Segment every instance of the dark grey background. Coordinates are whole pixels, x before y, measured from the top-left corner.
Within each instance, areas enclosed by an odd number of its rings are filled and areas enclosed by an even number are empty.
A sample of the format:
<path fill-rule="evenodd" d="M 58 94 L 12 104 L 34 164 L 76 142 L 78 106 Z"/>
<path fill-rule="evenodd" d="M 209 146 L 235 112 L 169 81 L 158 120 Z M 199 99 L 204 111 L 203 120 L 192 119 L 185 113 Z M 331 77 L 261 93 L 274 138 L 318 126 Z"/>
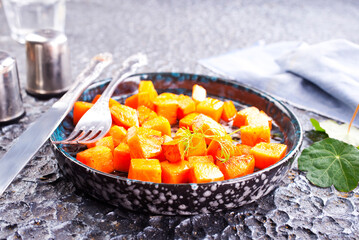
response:
<path fill-rule="evenodd" d="M 281 185 L 268 196 L 240 209 L 226 212 L 184 217 L 155 216 L 118 209 L 92 199 L 73 188 L 72 184 L 62 177 L 52 153 L 47 142 L 28 164 L 0 199 L 0 239 L 123 239 L 308 239 L 359 239 L 359 190 L 347 194 L 340 193 L 332 188 L 322 189 L 309 184 L 303 173 L 298 172 L 295 164 Z M 141 0 L 127 1 L 121 0 L 67 0 L 67 22 L 66 31 L 71 52 L 72 73 L 75 77 L 94 54 L 107 51 L 113 53 L 118 63 L 131 54 L 141 51 L 149 56 L 149 64 L 142 71 L 175 71 L 215 75 L 197 63 L 199 59 L 218 55 L 229 51 L 248 46 L 260 40 L 269 43 L 286 40 L 297 40 L 314 43 L 336 38 L 344 38 L 359 44 L 359 2 L 346 0 L 305 0 L 297 1 L 291 0 L 217 1 L 213 0 L 207 1 L 183 0 L 179 1 Z M 44 101 L 28 96 L 24 90 L 26 83 L 25 48 L 11 39 L 3 11 L 0 4 L 0 49 L 17 58 L 23 99 L 27 115 L 18 123 L 0 128 L 0 157 L 6 152 L 15 138 L 55 102 L 55 98 Z M 313 113 L 294 108 L 306 130 L 311 128 L 309 117 L 323 118 Z M 110 76 L 110 71 L 102 77 Z"/>

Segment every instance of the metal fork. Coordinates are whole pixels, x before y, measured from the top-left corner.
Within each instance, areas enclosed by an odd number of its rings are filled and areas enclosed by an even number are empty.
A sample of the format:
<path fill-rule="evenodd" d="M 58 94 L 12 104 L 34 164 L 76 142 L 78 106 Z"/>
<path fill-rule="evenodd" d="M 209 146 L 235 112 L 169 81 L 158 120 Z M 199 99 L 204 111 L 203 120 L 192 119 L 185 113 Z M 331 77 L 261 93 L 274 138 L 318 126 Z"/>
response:
<path fill-rule="evenodd" d="M 54 143 L 71 144 L 84 144 L 91 143 L 95 142 L 105 136 L 110 129 L 112 125 L 112 120 L 110 111 L 109 106 L 109 101 L 113 93 L 117 87 L 121 83 L 135 73 L 138 68 L 142 66 L 147 64 L 147 59 L 146 55 L 141 53 L 134 55 L 125 60 L 122 66 L 113 76 L 111 81 L 105 90 L 97 101 L 82 117 L 77 124 L 75 128 L 72 132 L 67 139 L 60 141 Z"/>

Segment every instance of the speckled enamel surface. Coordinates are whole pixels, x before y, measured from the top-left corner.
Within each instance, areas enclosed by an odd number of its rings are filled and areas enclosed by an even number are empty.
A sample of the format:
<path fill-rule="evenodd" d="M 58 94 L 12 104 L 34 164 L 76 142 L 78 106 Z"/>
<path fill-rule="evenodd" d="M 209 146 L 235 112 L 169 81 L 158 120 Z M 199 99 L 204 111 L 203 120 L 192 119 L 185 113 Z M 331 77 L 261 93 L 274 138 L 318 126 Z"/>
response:
<path fill-rule="evenodd" d="M 284 105 L 268 95 L 243 85 L 214 77 L 181 73 L 150 73 L 140 75 L 136 79 L 152 80 L 157 90 L 188 94 L 192 89 L 194 83 L 200 84 L 206 88 L 209 95 L 233 100 L 238 105 L 254 105 L 268 113 L 273 119 L 278 131 L 282 136 L 281 142 L 288 144 L 288 152 L 285 158 L 276 164 L 268 168 L 240 178 L 217 182 L 201 184 L 160 184 L 127 179 L 126 177 L 102 173 L 86 166 L 73 158 L 74 154 L 78 149 L 61 145 L 52 147 L 58 160 L 59 166 L 64 175 L 72 181 L 77 188 L 100 200 L 113 205 L 136 211 L 146 211 L 154 214 L 177 215 L 189 215 L 214 212 L 236 208 L 254 202 L 272 191 L 286 174 L 297 155 L 303 138 L 300 125 L 296 117 Z M 70 114 L 61 124 L 50 139 L 59 140 L 65 138 L 73 128 Z M 88 89 L 80 99 L 89 101 L 97 94 L 102 92 L 108 81 L 104 80 Z M 119 88 L 114 97 L 120 99 L 136 89 L 134 84 L 130 84 Z"/>

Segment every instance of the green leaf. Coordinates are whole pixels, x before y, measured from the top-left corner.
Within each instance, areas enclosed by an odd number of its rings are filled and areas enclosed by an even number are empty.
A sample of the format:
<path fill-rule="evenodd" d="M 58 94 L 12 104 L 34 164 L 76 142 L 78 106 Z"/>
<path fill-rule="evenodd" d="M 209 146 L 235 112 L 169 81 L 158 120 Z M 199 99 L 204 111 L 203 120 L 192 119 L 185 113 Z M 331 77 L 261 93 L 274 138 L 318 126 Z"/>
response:
<path fill-rule="evenodd" d="M 308 180 L 319 187 L 329 187 L 333 185 L 338 190 L 344 192 L 348 192 L 354 189 L 358 186 L 359 176 L 359 152 L 357 148 L 352 145 L 346 143 L 335 139 L 328 138 L 313 144 L 313 145 L 303 150 L 302 154 L 298 159 L 298 168 L 302 171 L 306 171 Z"/>
<path fill-rule="evenodd" d="M 359 129 L 352 126 L 350 131 L 348 134 L 348 130 L 349 124 L 339 124 L 336 122 L 332 120 L 328 120 L 320 122 L 320 126 L 323 128 L 330 138 L 334 138 L 353 145 L 357 147 L 359 146 Z"/>
<path fill-rule="evenodd" d="M 322 128 L 320 124 L 316 119 L 312 118 L 310 120 L 315 130 L 321 132 L 325 132 L 325 129 Z"/>

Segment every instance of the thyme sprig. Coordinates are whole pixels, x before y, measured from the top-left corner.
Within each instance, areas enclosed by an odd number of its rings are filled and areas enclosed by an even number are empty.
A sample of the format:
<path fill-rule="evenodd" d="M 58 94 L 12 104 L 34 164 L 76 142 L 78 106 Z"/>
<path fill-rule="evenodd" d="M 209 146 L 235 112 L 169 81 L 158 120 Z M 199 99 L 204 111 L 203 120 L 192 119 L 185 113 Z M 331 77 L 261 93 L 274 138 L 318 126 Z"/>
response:
<path fill-rule="evenodd" d="M 186 156 L 190 151 L 197 149 L 198 145 L 193 145 L 193 138 L 200 138 L 209 139 L 218 143 L 221 150 L 221 156 L 216 156 L 220 161 L 224 162 L 228 161 L 230 157 L 234 154 L 235 150 L 235 146 L 233 143 L 234 140 L 232 139 L 231 135 L 239 131 L 239 129 L 229 134 L 223 134 L 223 131 L 216 129 L 208 129 L 203 132 L 202 129 L 197 129 L 191 130 L 187 128 L 182 128 L 178 131 L 181 131 L 175 139 L 179 143 L 183 144 L 185 148 L 184 151 Z"/>

